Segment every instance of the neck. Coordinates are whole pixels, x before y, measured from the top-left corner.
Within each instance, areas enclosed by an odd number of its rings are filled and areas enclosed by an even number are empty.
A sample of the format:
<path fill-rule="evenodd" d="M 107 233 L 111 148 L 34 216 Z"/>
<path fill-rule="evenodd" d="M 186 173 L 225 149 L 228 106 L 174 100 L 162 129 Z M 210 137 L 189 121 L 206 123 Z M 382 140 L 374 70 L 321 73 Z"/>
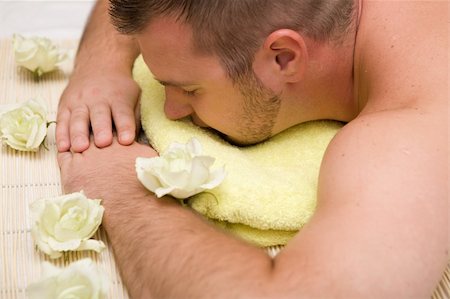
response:
<path fill-rule="evenodd" d="M 353 97 L 353 42 L 345 42 L 338 45 L 327 43 L 310 42 L 309 48 L 309 65 L 303 81 L 291 85 L 283 96 L 288 104 L 282 107 L 283 122 L 287 122 L 291 125 L 313 120 L 329 119 L 347 122 L 355 118 L 358 112 L 358 106 Z"/>
<path fill-rule="evenodd" d="M 357 0 L 357 6 L 355 10 L 354 25 L 343 41 L 339 43 L 331 42 L 317 42 L 310 40 L 305 40 L 308 48 L 308 67 L 304 79 L 300 82 L 291 84 L 287 89 L 283 91 L 283 102 L 287 103 L 280 108 L 279 119 L 274 128 L 275 131 L 301 123 L 309 121 L 327 119 L 348 122 L 354 119 L 360 113 L 360 103 L 358 103 L 358 91 L 354 84 L 355 49 L 356 37 L 362 13 L 362 4 L 363 0 Z"/>
<path fill-rule="evenodd" d="M 364 38 L 364 33 L 363 35 L 359 34 L 361 19 L 364 18 L 363 11 L 364 6 L 363 5 L 363 0 L 359 0 L 358 5 L 358 17 L 357 21 L 355 37 L 354 56 L 354 97 L 358 102 L 358 110 L 361 111 L 365 106 L 367 102 L 367 86 L 363 85 L 364 80 L 360 77 L 365 73 L 361 71 L 362 67 L 361 46 L 364 42 L 359 41 Z"/>

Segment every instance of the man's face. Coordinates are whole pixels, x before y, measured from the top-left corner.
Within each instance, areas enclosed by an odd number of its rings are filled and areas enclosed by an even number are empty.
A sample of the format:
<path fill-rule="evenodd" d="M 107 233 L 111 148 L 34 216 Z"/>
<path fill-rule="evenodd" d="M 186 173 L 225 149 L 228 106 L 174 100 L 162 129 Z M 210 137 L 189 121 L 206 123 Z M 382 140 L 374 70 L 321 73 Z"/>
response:
<path fill-rule="evenodd" d="M 263 87 L 259 80 L 252 76 L 239 86 L 234 85 L 228 77 L 218 58 L 214 56 L 206 56 L 195 53 L 192 43 L 192 34 L 189 27 L 175 22 L 168 18 L 159 18 L 153 22 L 141 33 L 137 37 L 144 59 L 157 80 L 165 86 L 166 100 L 164 107 L 166 116 L 170 119 L 178 119 L 190 116 L 193 122 L 199 126 L 212 128 L 223 134 L 226 139 L 241 145 L 257 143 L 271 136 L 273 127 L 276 121 L 281 101 L 268 89 Z"/>

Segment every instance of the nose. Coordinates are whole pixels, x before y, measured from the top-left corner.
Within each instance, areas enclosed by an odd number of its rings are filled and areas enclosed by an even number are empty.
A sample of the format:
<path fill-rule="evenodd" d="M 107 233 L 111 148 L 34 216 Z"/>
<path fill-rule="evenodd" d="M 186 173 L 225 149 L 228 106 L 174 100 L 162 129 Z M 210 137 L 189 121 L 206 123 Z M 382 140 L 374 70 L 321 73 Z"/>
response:
<path fill-rule="evenodd" d="M 164 111 L 167 117 L 172 120 L 175 120 L 183 118 L 192 114 L 193 110 L 190 104 L 176 91 L 170 88 L 166 87 L 165 92 L 166 99 L 165 97 Z"/>

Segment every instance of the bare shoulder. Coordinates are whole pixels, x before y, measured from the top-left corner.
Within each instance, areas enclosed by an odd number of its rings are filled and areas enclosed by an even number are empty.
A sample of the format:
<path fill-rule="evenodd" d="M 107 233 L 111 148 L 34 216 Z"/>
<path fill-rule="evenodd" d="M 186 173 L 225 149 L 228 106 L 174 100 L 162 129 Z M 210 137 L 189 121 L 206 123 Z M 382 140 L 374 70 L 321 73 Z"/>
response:
<path fill-rule="evenodd" d="M 447 129 L 443 128 L 442 119 L 437 119 L 432 115 L 424 114 L 414 109 L 401 109 L 364 115 L 345 126 L 332 142 L 327 150 L 321 167 L 317 210 L 312 219 L 286 248 L 277 260 L 279 269 L 287 269 L 294 264 L 306 274 L 298 280 L 307 282 L 311 296 L 339 296 L 351 298 L 429 298 L 444 270 L 448 260 L 448 156 Z"/>
<path fill-rule="evenodd" d="M 424 239 L 437 237 L 441 231 L 442 242 L 447 238 L 448 196 L 448 123 L 445 113 L 438 111 L 439 105 L 425 110 L 418 108 L 407 108 L 381 111 L 362 115 L 344 127 L 330 145 L 324 158 L 321 170 L 319 195 L 320 205 L 327 206 L 344 203 L 354 207 L 367 207 L 366 214 L 378 214 L 379 220 L 395 226 L 390 228 L 394 233 L 396 225 L 410 225 L 415 227 L 416 238 L 422 229 Z M 446 254 L 442 247 L 435 249 L 442 250 L 440 254 Z M 448 245 L 441 242 L 439 246 Z M 431 243 L 426 246 L 431 249 Z M 412 233 L 411 227 L 407 230 Z"/>
<path fill-rule="evenodd" d="M 317 211 L 311 220 L 277 258 L 278 269 L 288 269 L 292 264 L 297 265 L 304 275 L 296 279 L 287 271 L 281 277 L 293 284 L 307 284 L 311 296 L 361 298 L 429 298 L 449 260 L 448 199 L 448 7 L 447 1 L 363 1 L 363 10 L 356 42 L 355 61 L 355 83 L 364 108 L 359 116 L 344 127 L 336 136 L 327 149 L 320 171 Z"/>

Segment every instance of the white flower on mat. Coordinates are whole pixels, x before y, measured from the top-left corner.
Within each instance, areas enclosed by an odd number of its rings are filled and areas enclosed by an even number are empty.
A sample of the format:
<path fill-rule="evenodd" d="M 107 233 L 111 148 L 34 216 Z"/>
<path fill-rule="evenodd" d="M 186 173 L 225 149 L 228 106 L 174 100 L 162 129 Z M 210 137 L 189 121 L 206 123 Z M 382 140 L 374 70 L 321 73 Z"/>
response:
<path fill-rule="evenodd" d="M 6 107 L 6 106 L 0 107 L 0 139 L 5 143 L 16 150 L 25 151 L 36 151 L 43 142 L 47 134 L 47 113 L 45 105 L 39 101 L 35 100 L 30 100 L 20 105 Z"/>
<path fill-rule="evenodd" d="M 16 34 L 13 37 L 13 45 L 16 63 L 21 66 L 33 72 L 38 76 L 56 69 L 58 63 L 62 62 L 66 57 L 48 38 L 38 37 L 34 37 L 26 38 L 20 35 Z"/>
<path fill-rule="evenodd" d="M 215 160 L 213 157 L 202 155 L 202 148 L 200 143 L 197 139 L 193 138 L 186 144 L 172 143 L 166 151 L 159 157 L 149 158 L 138 157 L 136 160 L 136 170 L 138 178 L 145 187 L 156 194 L 158 198 L 168 194 L 180 199 L 184 199 L 208 189 L 214 188 L 220 184 L 225 177 L 225 172 L 223 168 L 214 171 L 210 170 Z"/>
<path fill-rule="evenodd" d="M 33 224 L 31 232 L 37 247 L 52 258 L 58 258 L 62 256 L 62 252 L 67 251 L 93 250 L 97 252 L 101 251 L 106 247 L 102 241 L 90 239 L 96 232 L 102 221 L 104 209 L 100 204 L 101 199 L 88 199 L 82 191 L 53 198 L 45 198 L 34 201 L 30 206 L 30 210 L 32 215 Z"/>
<path fill-rule="evenodd" d="M 106 297 L 110 282 L 108 278 L 91 259 L 86 258 L 72 263 L 67 268 L 58 268 L 47 262 L 43 262 L 43 274 L 40 280 L 29 285 L 26 290 L 28 298 L 32 299 L 53 298 L 67 298 L 90 299 L 100 299 Z"/>

